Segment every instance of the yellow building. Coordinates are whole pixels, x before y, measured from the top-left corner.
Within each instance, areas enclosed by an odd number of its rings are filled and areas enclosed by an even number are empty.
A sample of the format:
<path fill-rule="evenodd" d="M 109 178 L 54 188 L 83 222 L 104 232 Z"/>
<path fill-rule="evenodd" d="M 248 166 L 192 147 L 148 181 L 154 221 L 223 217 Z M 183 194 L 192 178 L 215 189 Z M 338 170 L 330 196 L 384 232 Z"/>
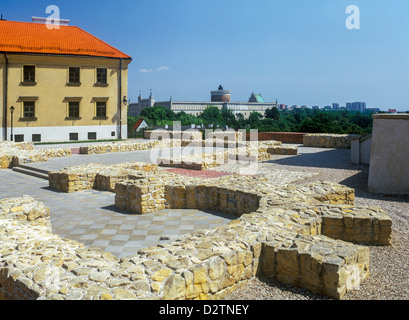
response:
<path fill-rule="evenodd" d="M 132 58 L 76 26 L 61 26 L 57 29 L 49 29 L 46 24 L 8 21 L 0 20 L 0 102 L 2 106 L 0 114 L 1 131 L 0 140 L 31 141 L 36 142 L 98 140 L 127 138 L 127 92 L 128 66 Z M 11 112 L 12 106 L 15 112 Z"/>

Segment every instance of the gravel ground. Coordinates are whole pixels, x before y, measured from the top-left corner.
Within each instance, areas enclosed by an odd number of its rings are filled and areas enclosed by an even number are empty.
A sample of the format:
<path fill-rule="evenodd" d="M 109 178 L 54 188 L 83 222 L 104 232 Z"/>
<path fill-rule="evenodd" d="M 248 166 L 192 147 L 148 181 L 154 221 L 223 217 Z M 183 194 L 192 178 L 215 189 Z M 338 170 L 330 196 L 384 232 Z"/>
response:
<path fill-rule="evenodd" d="M 361 284 L 360 290 L 351 292 L 346 295 L 345 300 L 409 300 L 409 196 L 392 196 L 371 194 L 367 190 L 367 184 L 369 167 L 365 165 L 350 165 L 350 150 L 342 150 L 307 148 L 300 146 L 298 156 L 273 156 L 272 160 L 268 162 L 272 169 L 282 169 L 300 172 L 318 172 L 318 176 L 297 182 L 304 183 L 317 180 L 333 181 L 355 189 L 356 193 L 355 205 L 361 206 L 379 206 L 389 213 L 393 221 L 392 247 L 370 247 L 370 277 Z M 273 279 L 267 278 L 256 278 L 227 297 L 226 300 L 327 300 L 330 299 L 304 289 L 281 283 Z"/>

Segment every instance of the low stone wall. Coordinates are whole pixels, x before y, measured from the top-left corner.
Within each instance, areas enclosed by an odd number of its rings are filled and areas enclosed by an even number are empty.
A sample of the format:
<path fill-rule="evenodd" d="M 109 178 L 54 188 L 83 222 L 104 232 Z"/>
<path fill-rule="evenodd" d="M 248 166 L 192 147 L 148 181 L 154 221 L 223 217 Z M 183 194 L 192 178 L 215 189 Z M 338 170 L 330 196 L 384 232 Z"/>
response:
<path fill-rule="evenodd" d="M 49 186 L 53 189 L 69 193 L 94 189 L 94 188 L 109 191 L 113 191 L 117 182 L 127 179 L 131 176 L 137 177 L 140 172 L 148 172 L 157 170 L 158 166 L 150 163 L 134 162 L 129 162 L 113 165 L 105 165 L 98 163 L 93 163 L 69 167 L 59 171 L 49 173 Z"/>
<path fill-rule="evenodd" d="M 13 156 L 9 155 L 0 155 L 0 168 L 2 169 L 6 169 L 10 167 L 12 163 L 13 159 Z"/>
<path fill-rule="evenodd" d="M 159 146 L 160 142 L 153 140 L 145 141 L 139 140 L 141 141 L 129 141 L 106 143 L 99 143 L 93 144 L 88 146 L 80 147 L 79 154 L 101 154 L 117 152 L 128 152 L 142 150 L 148 150 Z"/>
<path fill-rule="evenodd" d="M 219 140 L 230 141 L 245 142 L 245 133 L 241 131 L 228 130 L 224 131 L 220 130 L 216 130 L 212 132 L 206 132 L 205 137 L 206 141 L 208 139 L 214 139 Z"/>
<path fill-rule="evenodd" d="M 16 149 L 30 151 L 34 149 L 34 144 L 31 142 L 18 142 L 4 141 L 0 141 L 0 151 L 3 152 L 3 150 L 8 149 Z"/>
<path fill-rule="evenodd" d="M 322 228 L 321 233 L 333 239 L 340 239 L 340 240 L 368 245 L 389 245 L 392 222 L 381 210 L 371 208 L 349 207 L 337 207 L 325 208 L 321 211 L 323 215 L 322 218 Z M 371 219 L 373 214 L 376 219 Z"/>
<path fill-rule="evenodd" d="M 298 155 L 298 147 L 294 146 L 278 146 L 274 147 L 271 147 L 267 149 L 267 153 L 271 155 Z"/>
<path fill-rule="evenodd" d="M 169 139 L 182 140 L 202 140 L 203 136 L 202 132 L 195 130 L 178 131 L 168 130 L 148 130 L 144 132 L 144 139 L 151 140 L 165 140 Z"/>
<path fill-rule="evenodd" d="M 69 299 L 73 300 L 92 299 L 102 300 L 111 299 L 220 299 L 255 276 L 264 275 L 338 299 L 343 298 L 347 292 L 358 289 L 361 282 L 369 276 L 369 248 L 327 237 L 334 234 L 334 227 L 340 225 L 339 221 L 348 226 L 357 234 L 373 233 L 375 226 L 380 226 L 383 241 L 375 240 L 381 245 L 390 245 L 391 218 L 379 208 L 356 208 L 352 205 L 354 190 L 337 184 L 322 182 L 311 183 L 303 186 L 291 186 L 267 189 L 258 178 L 234 176 L 234 178 L 220 177 L 202 186 L 163 184 L 164 189 L 146 187 L 147 183 L 130 183 L 137 188 L 127 190 L 129 199 L 139 190 L 141 198 L 152 190 L 165 197 L 161 200 L 175 207 L 206 207 L 224 210 L 249 201 L 239 198 L 245 196 L 253 203 L 237 220 L 211 230 L 201 230 L 181 237 L 175 241 L 140 250 L 137 254 L 120 260 L 110 254 L 52 234 L 47 226 L 33 225 L 35 221 L 49 219 L 48 211 L 39 203 L 27 197 L 0 200 L 0 299 Z M 30 216 L 31 208 L 37 208 L 39 218 L 21 219 Z M 364 228 L 369 219 L 374 227 L 370 230 Z M 344 204 L 331 205 L 335 202 Z"/>
<path fill-rule="evenodd" d="M 146 214 L 166 209 L 185 209 L 187 208 L 205 210 L 214 210 L 234 215 L 238 217 L 245 213 L 249 213 L 258 209 L 260 197 L 255 193 L 249 193 L 211 185 L 199 184 L 183 184 L 175 185 L 156 183 L 158 184 L 149 184 L 143 180 L 128 181 L 117 183 L 115 189 L 115 204 L 119 209 L 134 213 Z"/>
<path fill-rule="evenodd" d="M 194 170 L 206 170 L 222 164 L 226 162 L 228 158 L 228 152 L 221 151 L 223 152 L 206 153 L 208 154 L 203 153 L 188 155 L 184 155 L 169 157 L 159 157 L 157 160 L 157 164 L 162 167 L 170 167 L 187 169 Z"/>
<path fill-rule="evenodd" d="M 29 196 L 21 196 L 23 197 L 12 199 L 0 200 L 0 219 L 6 218 L 12 220 L 19 224 L 23 224 L 33 226 L 40 226 L 45 227 L 51 232 L 50 212 L 49 208 L 44 206 L 41 202 L 34 201 L 34 199 Z"/>
<path fill-rule="evenodd" d="M 265 141 L 274 140 L 279 141 L 283 143 L 294 144 L 303 144 L 303 138 L 305 134 L 306 133 L 286 132 L 259 132 L 258 135 L 258 140 L 261 141 Z M 246 138 L 248 142 L 250 139 L 250 133 L 246 133 Z"/>
<path fill-rule="evenodd" d="M 40 162 L 46 161 L 51 158 L 67 157 L 72 155 L 70 148 L 41 148 L 35 149 L 33 144 L 28 142 L 24 143 L 4 142 L 0 142 L 0 168 L 3 169 L 11 168 L 25 163 Z"/>
<path fill-rule="evenodd" d="M 303 137 L 303 145 L 306 147 L 330 148 L 350 149 L 351 145 L 351 140 L 354 135 L 350 135 L 328 134 L 305 134 Z"/>
<path fill-rule="evenodd" d="M 277 141 L 259 142 L 249 142 L 237 143 L 237 145 L 230 145 L 231 143 L 225 142 L 222 140 L 215 140 L 212 142 L 208 140 L 204 141 L 193 141 L 190 143 L 192 147 L 209 147 L 213 148 L 217 147 L 221 148 L 224 147 L 225 151 L 216 151 L 212 148 L 210 153 L 205 148 L 203 153 L 188 155 L 182 155 L 170 157 L 160 157 L 156 160 L 158 165 L 164 167 L 171 167 L 195 170 L 206 170 L 228 163 L 236 163 L 236 161 L 247 162 L 267 161 L 271 159 L 271 154 L 294 154 L 294 149 L 296 153 L 298 148 L 292 147 L 282 146 L 282 143 Z"/>

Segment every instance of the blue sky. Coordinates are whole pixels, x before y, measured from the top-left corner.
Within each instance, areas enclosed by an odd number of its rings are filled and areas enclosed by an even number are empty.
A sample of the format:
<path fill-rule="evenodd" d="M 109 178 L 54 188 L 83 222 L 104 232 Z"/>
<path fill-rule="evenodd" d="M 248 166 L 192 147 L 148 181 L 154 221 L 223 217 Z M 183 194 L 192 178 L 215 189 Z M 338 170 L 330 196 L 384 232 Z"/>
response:
<path fill-rule="evenodd" d="M 145 98 L 152 89 L 155 100 L 167 100 L 171 96 L 176 100 L 210 101 L 210 91 L 216 89 L 221 84 L 232 93 L 232 101 L 247 101 L 252 92 L 261 93 L 266 101 L 290 104 L 324 106 L 336 102 L 344 106 L 346 102 L 365 101 L 368 107 L 393 108 L 409 111 L 409 0 L 399 0 L 228 0 L 118 0 L 114 1 L 0 0 L 0 11 L 6 20 L 31 21 L 31 16 L 48 17 L 45 11 L 48 5 L 58 5 L 61 18 L 70 19 L 70 24 L 78 26 L 116 47 L 134 58 L 129 69 L 129 97 L 135 102 L 140 91 Z M 348 30 L 344 24 L 349 15 L 345 11 L 350 4 L 360 8 L 360 30 Z"/>

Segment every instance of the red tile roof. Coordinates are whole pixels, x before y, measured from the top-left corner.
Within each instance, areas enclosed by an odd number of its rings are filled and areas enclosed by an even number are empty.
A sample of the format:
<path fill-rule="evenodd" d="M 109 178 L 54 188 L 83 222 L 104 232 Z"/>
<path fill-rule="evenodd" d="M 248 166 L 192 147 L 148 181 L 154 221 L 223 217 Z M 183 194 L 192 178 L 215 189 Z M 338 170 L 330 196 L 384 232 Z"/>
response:
<path fill-rule="evenodd" d="M 89 33 L 75 26 L 59 26 L 59 29 L 48 29 L 46 24 L 39 23 L 19 22 L 0 20 L 0 52 L 17 53 L 30 53 L 45 54 L 68 55 L 92 56 L 129 59 L 132 58 Z"/>
<path fill-rule="evenodd" d="M 131 130 L 131 132 L 132 132 L 138 129 L 140 125 L 144 122 L 144 119 L 142 118 L 140 118 L 135 124 Z"/>

